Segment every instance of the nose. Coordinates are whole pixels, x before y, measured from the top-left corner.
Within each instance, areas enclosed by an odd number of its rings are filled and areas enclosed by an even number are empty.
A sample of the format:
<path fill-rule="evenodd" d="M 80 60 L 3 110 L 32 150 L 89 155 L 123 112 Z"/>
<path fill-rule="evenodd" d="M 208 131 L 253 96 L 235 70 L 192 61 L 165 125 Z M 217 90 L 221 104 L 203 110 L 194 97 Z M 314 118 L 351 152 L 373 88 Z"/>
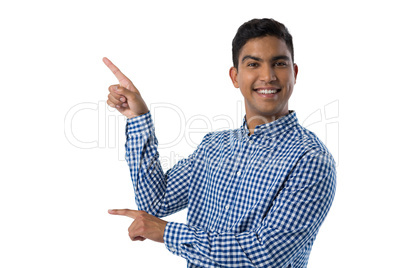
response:
<path fill-rule="evenodd" d="M 260 80 L 265 82 L 268 83 L 277 79 L 276 76 L 274 68 L 268 65 L 264 65 L 260 70 L 259 78 Z"/>

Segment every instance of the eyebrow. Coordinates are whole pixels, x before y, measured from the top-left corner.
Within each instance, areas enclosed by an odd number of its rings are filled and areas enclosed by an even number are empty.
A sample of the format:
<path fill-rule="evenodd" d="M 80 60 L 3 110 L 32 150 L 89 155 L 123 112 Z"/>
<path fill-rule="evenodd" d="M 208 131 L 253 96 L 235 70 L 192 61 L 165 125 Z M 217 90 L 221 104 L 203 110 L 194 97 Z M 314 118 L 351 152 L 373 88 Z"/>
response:
<path fill-rule="evenodd" d="M 280 56 L 276 56 L 271 59 L 271 61 L 283 60 L 290 61 L 290 58 L 288 56 L 284 55 L 278 55 Z"/>
<path fill-rule="evenodd" d="M 269 61 L 273 62 L 279 60 L 285 60 L 290 61 L 290 58 L 288 56 L 284 55 L 279 55 L 274 57 Z M 242 63 L 248 59 L 250 59 L 261 62 L 262 61 L 264 61 L 261 58 L 250 55 L 247 55 L 242 58 Z"/>
<path fill-rule="evenodd" d="M 254 56 L 248 55 L 247 55 L 243 57 L 242 62 L 242 64 L 245 60 L 250 59 L 257 61 L 262 61 L 262 59 Z"/>

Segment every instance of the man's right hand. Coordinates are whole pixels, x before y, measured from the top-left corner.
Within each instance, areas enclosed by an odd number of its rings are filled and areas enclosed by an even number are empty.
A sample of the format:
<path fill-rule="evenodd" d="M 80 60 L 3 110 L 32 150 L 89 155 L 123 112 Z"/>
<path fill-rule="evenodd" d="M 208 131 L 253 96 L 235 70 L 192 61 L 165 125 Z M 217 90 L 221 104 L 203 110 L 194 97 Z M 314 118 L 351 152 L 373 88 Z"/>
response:
<path fill-rule="evenodd" d="M 104 56 L 103 61 L 106 65 L 113 73 L 119 81 L 119 85 L 113 85 L 109 86 L 110 93 L 108 96 L 107 104 L 112 107 L 116 108 L 120 113 L 124 115 L 128 118 L 131 118 L 147 113 L 149 110 L 146 104 L 142 98 L 139 92 L 130 79 L 125 76 L 111 61 Z"/>

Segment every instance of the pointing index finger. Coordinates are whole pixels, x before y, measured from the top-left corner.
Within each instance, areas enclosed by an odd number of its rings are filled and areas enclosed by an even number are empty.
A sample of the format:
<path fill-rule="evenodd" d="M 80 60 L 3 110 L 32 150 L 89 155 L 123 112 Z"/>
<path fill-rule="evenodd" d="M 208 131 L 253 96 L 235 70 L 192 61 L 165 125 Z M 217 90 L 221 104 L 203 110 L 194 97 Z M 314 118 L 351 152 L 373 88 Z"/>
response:
<path fill-rule="evenodd" d="M 113 73 L 118 80 L 121 86 L 122 86 L 130 90 L 133 90 L 133 86 L 132 83 L 129 78 L 124 75 L 108 58 L 104 57 L 103 60 L 103 61 L 105 64 Z"/>
<path fill-rule="evenodd" d="M 136 218 L 138 211 L 126 209 L 110 209 L 108 210 L 109 214 L 116 215 L 126 216 L 131 218 L 134 219 Z"/>

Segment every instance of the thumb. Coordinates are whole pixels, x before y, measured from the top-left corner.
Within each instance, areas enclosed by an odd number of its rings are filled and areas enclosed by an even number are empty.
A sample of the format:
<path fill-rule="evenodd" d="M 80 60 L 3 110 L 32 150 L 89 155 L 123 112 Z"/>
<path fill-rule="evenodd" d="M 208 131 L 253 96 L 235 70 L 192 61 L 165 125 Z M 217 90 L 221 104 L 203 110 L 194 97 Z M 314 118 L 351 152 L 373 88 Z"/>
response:
<path fill-rule="evenodd" d="M 134 117 L 147 113 L 149 110 L 146 104 L 141 95 L 138 91 L 136 92 L 130 90 L 124 87 L 120 86 L 115 86 L 117 87 L 113 90 L 116 95 L 124 96 L 126 98 L 128 106 L 122 106 L 125 108 L 118 108 L 119 112 L 120 112 L 128 117 Z M 126 113 L 123 112 L 126 111 L 130 111 L 130 114 Z M 116 98 L 119 99 L 121 98 Z"/>
<path fill-rule="evenodd" d="M 138 94 L 139 96 L 139 92 L 134 92 L 124 87 L 118 85 L 118 86 L 115 87 L 114 92 L 119 95 L 121 95 L 127 98 L 127 100 L 131 100 L 131 101 L 135 99 L 135 94 Z"/>

